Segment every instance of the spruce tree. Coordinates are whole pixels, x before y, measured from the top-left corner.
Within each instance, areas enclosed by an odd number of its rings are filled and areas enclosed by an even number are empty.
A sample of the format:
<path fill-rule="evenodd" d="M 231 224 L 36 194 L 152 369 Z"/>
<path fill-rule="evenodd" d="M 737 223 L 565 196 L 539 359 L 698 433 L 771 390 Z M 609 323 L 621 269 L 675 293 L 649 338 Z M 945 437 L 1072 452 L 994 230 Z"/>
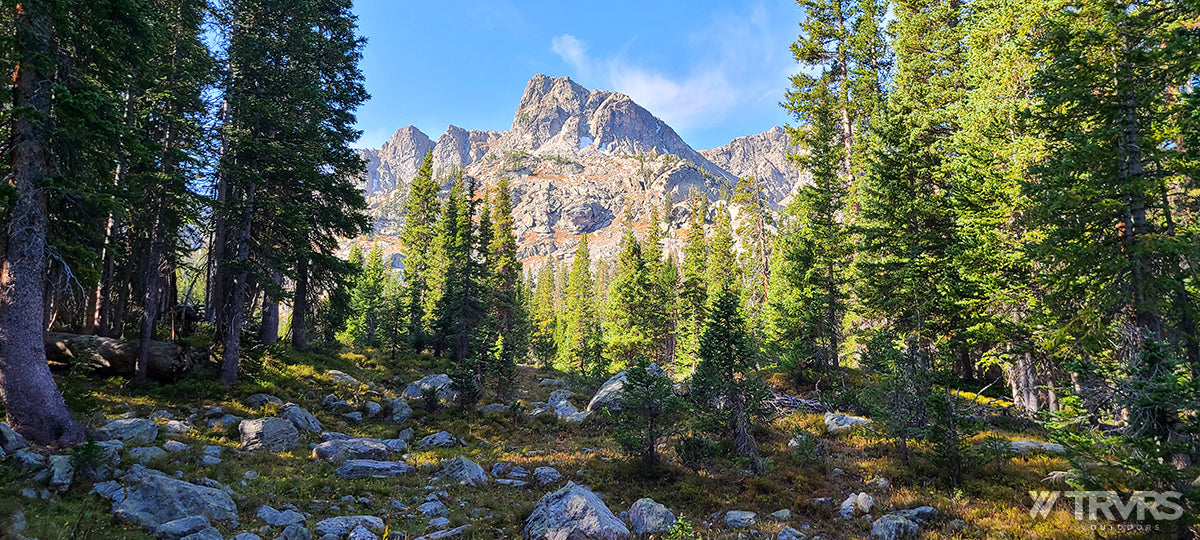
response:
<path fill-rule="evenodd" d="M 674 373 L 678 376 L 687 376 L 692 370 L 697 360 L 699 341 L 705 318 L 708 300 L 707 275 L 707 243 L 705 239 L 705 226 L 708 210 L 708 198 L 698 191 L 694 191 L 689 194 L 688 207 L 690 214 L 684 240 L 681 274 L 678 292 L 678 337 L 675 358 Z"/>
<path fill-rule="evenodd" d="M 595 287 L 591 271 L 591 257 L 586 232 L 581 238 L 568 274 L 563 294 L 558 351 L 559 364 L 565 369 L 572 371 L 583 377 L 591 377 L 606 368 L 601 361 L 602 333 L 596 308 Z"/>
<path fill-rule="evenodd" d="M 528 340 L 524 331 L 526 323 L 521 294 L 521 282 L 522 266 L 517 257 L 516 239 L 513 235 L 512 203 L 508 179 L 504 178 L 498 183 L 495 203 L 491 209 L 490 228 L 482 230 L 490 224 L 481 222 L 481 231 L 489 235 L 487 267 L 490 277 L 490 316 L 494 321 L 497 346 L 503 345 L 503 354 L 492 355 L 486 367 L 488 376 L 496 388 L 498 394 L 507 394 L 515 374 L 515 361 L 519 355 L 516 351 L 528 350 Z M 484 217 L 489 214 L 485 206 Z"/>
<path fill-rule="evenodd" d="M 754 471 L 761 472 L 762 464 L 756 441 L 751 433 L 751 421 L 762 415 L 767 390 L 757 374 L 758 348 L 754 343 L 741 312 L 739 296 L 730 289 L 726 288 L 715 292 L 700 342 L 699 354 L 700 360 L 692 379 L 692 396 L 697 410 L 708 422 L 711 429 L 731 438 L 738 456 L 746 460 Z"/>
<path fill-rule="evenodd" d="M 740 296 L 743 290 L 741 284 L 740 268 L 737 262 L 729 205 L 725 204 L 718 207 L 713 226 L 713 233 L 708 242 L 707 258 L 706 262 L 708 297 L 713 299 L 718 291 L 729 290 Z"/>
<path fill-rule="evenodd" d="M 437 197 L 438 187 L 433 178 L 432 165 L 432 152 L 428 152 L 425 157 L 416 175 L 411 181 L 404 207 L 405 220 L 401 235 L 405 288 L 408 295 L 407 332 L 412 346 L 419 351 L 427 344 L 425 321 L 427 317 L 425 309 L 430 299 L 432 261 L 436 227 L 438 227 L 439 209 Z"/>
<path fill-rule="evenodd" d="M 557 356 L 557 344 L 555 339 L 559 323 L 558 311 L 556 309 L 556 279 L 557 271 L 554 259 L 547 257 L 538 272 L 531 303 L 531 321 L 532 325 L 531 344 L 531 350 L 536 363 L 541 366 L 551 366 Z"/>
<path fill-rule="evenodd" d="M 836 142 L 838 126 L 837 111 L 832 108 L 832 100 L 815 99 L 825 107 L 809 112 L 807 132 L 813 136 L 808 139 L 808 152 L 801 161 L 812 173 L 812 183 L 801 187 L 786 207 L 776 242 L 777 250 L 772 260 L 776 282 L 770 291 L 766 330 L 772 338 L 775 351 L 796 376 L 806 376 L 808 370 L 823 372 L 826 368 L 838 366 L 846 308 L 848 275 L 853 253 L 852 241 L 847 225 L 843 220 L 847 209 L 848 184 L 838 169 L 844 148 Z M 823 86 L 817 86 L 812 93 L 828 92 Z"/>
<path fill-rule="evenodd" d="M 387 275 L 382 259 L 382 251 L 376 242 L 364 258 L 350 293 L 350 315 L 345 324 L 345 329 L 339 338 L 360 347 L 373 347 L 379 344 L 381 320 L 385 315 L 385 291 Z"/>

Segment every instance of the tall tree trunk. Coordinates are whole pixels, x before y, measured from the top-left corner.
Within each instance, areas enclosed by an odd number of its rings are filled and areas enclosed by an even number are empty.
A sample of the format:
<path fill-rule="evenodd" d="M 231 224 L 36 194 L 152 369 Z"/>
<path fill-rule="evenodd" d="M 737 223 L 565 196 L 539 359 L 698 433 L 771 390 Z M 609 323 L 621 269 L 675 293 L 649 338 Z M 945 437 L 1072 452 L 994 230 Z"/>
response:
<path fill-rule="evenodd" d="M 226 386 L 232 386 L 238 379 L 241 331 L 244 324 L 246 298 L 249 275 L 249 253 L 255 191 L 255 187 L 252 181 L 246 188 L 244 197 L 241 203 L 243 207 L 236 245 L 237 251 L 236 268 L 232 273 L 233 280 L 232 289 L 226 302 L 227 318 L 224 340 L 225 347 L 222 356 L 219 381 Z"/>
<path fill-rule="evenodd" d="M 291 324 L 292 348 L 301 351 L 308 349 L 306 326 L 306 321 L 309 303 L 308 302 L 309 276 L 307 259 L 302 257 L 297 263 L 296 273 L 297 271 Z"/>
<path fill-rule="evenodd" d="M 19 52 L 19 62 L 15 73 L 14 104 L 15 113 L 11 148 L 12 182 L 18 192 L 8 227 L 7 254 L 0 273 L 0 360 L 0 396 L 4 400 L 7 419 L 12 428 L 37 444 L 72 443 L 83 439 L 83 428 L 70 414 L 49 370 L 44 348 L 43 307 L 47 222 L 46 195 L 42 187 L 50 173 L 51 101 L 51 83 L 45 63 L 53 56 L 51 24 L 47 6 L 42 1 L 34 0 L 17 5 L 16 48 Z"/>
<path fill-rule="evenodd" d="M 163 209 L 156 203 L 151 203 L 155 214 L 151 227 L 149 244 L 150 248 L 143 270 L 143 311 L 140 336 L 139 353 L 135 367 L 135 378 L 140 381 L 145 380 L 147 376 L 150 348 L 159 312 L 162 281 L 160 273 L 163 261 L 162 218 Z"/>
<path fill-rule="evenodd" d="M 260 341 L 265 345 L 273 345 L 278 342 L 279 336 L 279 301 L 273 297 L 268 287 L 264 287 L 264 291 L 262 309 L 262 325 L 260 329 Z M 277 289 L 280 284 L 281 278 L 279 271 L 274 271 L 271 276 L 271 280 Z"/>

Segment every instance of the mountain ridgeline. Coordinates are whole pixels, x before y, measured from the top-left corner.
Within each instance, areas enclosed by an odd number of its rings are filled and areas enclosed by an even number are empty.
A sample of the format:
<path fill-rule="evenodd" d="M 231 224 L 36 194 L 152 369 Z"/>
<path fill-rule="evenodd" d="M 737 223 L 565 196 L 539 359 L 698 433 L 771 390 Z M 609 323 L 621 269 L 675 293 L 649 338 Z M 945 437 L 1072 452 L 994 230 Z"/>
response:
<path fill-rule="evenodd" d="M 401 209 L 408 185 L 428 152 L 433 152 L 433 168 L 446 189 L 456 169 L 490 187 L 503 178 L 511 180 L 515 234 L 519 243 L 519 256 L 525 260 L 550 256 L 561 258 L 572 252 L 584 232 L 592 237 L 591 249 L 606 259 L 615 253 L 625 215 L 632 218 L 636 230 L 645 231 L 652 209 L 669 205 L 672 231 L 666 231 L 669 247 L 673 241 L 670 233 L 689 216 L 685 201 L 693 189 L 715 201 L 731 191 L 739 176 L 759 177 L 766 200 L 778 207 L 808 175 L 788 162 L 787 154 L 794 152 L 781 126 L 757 135 L 738 138 L 725 146 L 696 152 L 667 124 L 623 94 L 602 90 L 589 90 L 567 78 L 538 74 L 528 82 L 509 131 L 468 130 L 452 125 L 435 141 L 413 126 L 402 127 L 379 149 L 361 150 L 369 166 L 361 186 L 370 201 L 377 235 L 392 236 L 404 221 Z"/>

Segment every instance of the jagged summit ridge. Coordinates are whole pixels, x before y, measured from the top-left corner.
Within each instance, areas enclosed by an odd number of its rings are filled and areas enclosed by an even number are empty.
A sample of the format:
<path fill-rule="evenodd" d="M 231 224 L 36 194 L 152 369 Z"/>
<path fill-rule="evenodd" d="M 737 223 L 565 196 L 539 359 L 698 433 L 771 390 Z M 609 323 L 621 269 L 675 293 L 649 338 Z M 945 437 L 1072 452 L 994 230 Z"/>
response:
<path fill-rule="evenodd" d="M 528 264 L 546 257 L 565 259 L 572 256 L 581 234 L 589 233 L 594 257 L 607 258 L 615 254 L 627 215 L 638 235 L 645 234 L 652 210 L 666 211 L 672 224 L 665 232 L 678 231 L 688 214 L 686 202 L 689 192 L 698 192 L 714 200 L 731 189 L 739 176 L 754 175 L 762 179 L 767 197 L 773 205 L 782 202 L 806 176 L 790 164 L 786 155 L 793 150 L 782 128 L 739 138 L 722 147 L 699 152 L 690 147 L 671 127 L 622 93 L 588 89 L 568 78 L 538 74 L 528 81 L 508 131 L 480 131 L 451 126 L 435 142 L 412 126 L 399 130 L 379 151 L 364 150 L 370 170 L 364 185 L 375 218 L 377 238 L 398 234 L 403 222 L 403 202 L 408 185 L 428 150 L 433 152 L 434 172 L 444 184 L 455 167 L 487 188 L 503 178 L 509 179 L 519 254 Z M 668 235 L 665 246 L 670 249 L 679 242 Z"/>

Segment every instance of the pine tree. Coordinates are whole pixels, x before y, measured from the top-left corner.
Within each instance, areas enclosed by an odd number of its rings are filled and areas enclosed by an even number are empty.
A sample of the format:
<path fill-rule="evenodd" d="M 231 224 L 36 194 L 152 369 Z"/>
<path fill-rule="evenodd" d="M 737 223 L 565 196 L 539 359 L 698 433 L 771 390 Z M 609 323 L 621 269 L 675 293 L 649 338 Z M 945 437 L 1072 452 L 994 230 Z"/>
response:
<path fill-rule="evenodd" d="M 965 354 L 962 341 L 955 341 L 956 331 L 964 327 L 961 304 L 970 294 L 952 258 L 958 241 L 953 209 L 955 171 L 949 159 L 958 127 L 954 113 L 963 98 L 962 4 L 951 1 L 934 0 L 897 4 L 894 43 L 898 66 L 894 86 L 883 111 L 874 121 L 869 170 L 861 194 L 861 213 L 858 226 L 862 245 L 856 260 L 857 293 L 864 316 L 884 320 L 908 340 L 915 337 L 912 354 L 947 359 Z"/>
<path fill-rule="evenodd" d="M 1034 205 L 1032 216 L 1042 235 L 1032 252 L 1048 268 L 1041 276 L 1048 291 L 1047 303 L 1062 327 L 1069 328 L 1070 341 L 1061 345 L 1100 355 L 1110 341 L 1120 342 L 1118 354 L 1134 358 L 1144 339 L 1164 341 L 1179 349 L 1192 365 L 1200 365 L 1200 347 L 1196 339 L 1196 290 L 1187 284 L 1198 260 L 1192 242 L 1186 239 L 1196 229 L 1190 220 L 1181 218 L 1194 210 L 1181 194 L 1196 188 L 1186 152 L 1180 152 L 1178 124 L 1187 107 L 1177 91 L 1195 80 L 1194 33 L 1179 33 L 1180 25 L 1194 17 L 1194 11 L 1177 4 L 1154 6 L 1125 2 L 1095 3 L 1056 12 L 1036 47 L 1036 58 L 1045 66 L 1034 80 L 1034 94 L 1044 96 L 1035 111 L 1035 127 L 1050 149 L 1025 187 Z"/>
<path fill-rule="evenodd" d="M 490 273 L 490 289 L 491 297 L 490 316 L 494 320 L 497 346 L 504 345 L 503 354 L 492 355 L 486 369 L 496 388 L 497 394 L 504 394 L 509 391 L 515 372 L 516 351 L 528 350 L 528 340 L 524 331 L 526 323 L 521 295 L 521 282 L 522 266 L 517 257 L 516 239 L 513 235 L 512 203 L 508 179 L 504 178 L 498 183 L 495 203 L 491 210 L 490 224 L 481 222 L 480 228 L 489 235 L 487 269 Z M 484 216 L 489 215 L 485 206 Z"/>
<path fill-rule="evenodd" d="M 354 286 L 350 291 L 350 316 L 346 321 L 344 332 L 340 335 L 340 339 L 360 347 L 373 347 L 379 344 L 379 331 L 386 307 L 385 301 L 386 273 L 382 259 L 382 252 L 378 244 L 374 244 L 364 259 L 355 281 Z"/>
<path fill-rule="evenodd" d="M 21 2 L 11 16 L 16 30 L 11 49 L 3 52 L 10 64 L 17 68 L 9 90 L 12 104 L 4 109 L 5 123 L 13 122 L 7 129 L 9 162 L 6 172 L 11 179 L 7 195 L 15 200 L 5 206 L 9 225 L 4 250 L 3 292 L 0 297 L 0 388 L 8 421 L 13 428 L 36 443 L 72 443 L 83 439 L 83 427 L 71 417 L 50 373 L 44 350 L 44 277 L 46 269 L 47 207 L 46 179 L 52 176 L 52 115 L 55 97 L 47 90 L 54 82 L 58 42 L 53 39 L 56 28 L 64 30 L 54 18 L 57 6 L 48 1 Z"/>
<path fill-rule="evenodd" d="M 811 369 L 819 373 L 838 365 L 847 299 L 846 285 L 853 252 L 852 240 L 843 219 L 847 210 L 848 184 L 838 170 L 844 148 L 836 143 L 838 118 L 830 100 L 815 99 L 816 104 L 826 103 L 825 108 L 809 111 L 807 131 L 813 136 L 808 139 L 808 154 L 801 160 L 812 173 L 812 183 L 801 187 L 786 207 L 772 263 L 776 281 L 770 292 L 767 320 L 768 332 L 783 363 L 791 367 L 795 375 L 806 378 L 805 371 Z M 825 87 L 817 86 L 812 93 L 826 92 Z"/>
<path fill-rule="evenodd" d="M 739 257 L 740 267 L 744 283 L 741 289 L 745 295 L 745 302 L 751 327 L 756 330 L 762 328 L 762 320 L 771 285 L 770 264 L 772 248 L 772 234 L 771 229 L 774 225 L 769 206 L 759 179 L 753 175 L 738 179 L 734 189 L 733 202 L 738 208 L 739 225 L 736 232 L 744 248 Z"/>
<path fill-rule="evenodd" d="M 628 370 L 621 394 L 624 405 L 618 416 L 619 420 L 614 428 L 613 438 L 629 455 L 639 457 L 645 466 L 653 468 L 658 466 L 660 462 L 658 447 L 662 440 L 669 437 L 677 424 L 685 415 L 686 401 L 674 395 L 672 380 L 645 358 L 641 358 Z"/>
<path fill-rule="evenodd" d="M 754 471 L 761 472 L 762 464 L 755 440 L 751 433 L 751 421 L 762 414 L 766 391 L 765 386 L 757 375 L 758 346 L 754 345 L 742 314 L 738 294 L 727 288 L 715 292 L 700 342 L 699 355 L 700 361 L 693 376 L 692 395 L 697 411 L 709 420 L 711 426 L 724 435 L 732 438 L 737 454 L 748 461 Z"/>
<path fill-rule="evenodd" d="M 555 340 L 559 323 L 555 301 L 557 268 L 553 259 L 548 257 L 538 271 L 537 278 L 531 302 L 531 320 L 532 326 L 531 345 L 532 355 L 539 366 L 551 366 L 557 355 L 557 344 Z"/>
<path fill-rule="evenodd" d="M 439 211 L 437 197 L 438 187 L 433 178 L 432 167 L 432 151 L 425 156 L 421 166 L 410 184 L 404 212 L 405 220 L 401 234 L 405 287 L 408 294 L 408 335 L 414 349 L 420 350 L 427 344 L 425 322 L 427 315 L 424 310 L 430 301 L 431 277 L 433 270 L 431 247 L 435 244 L 435 230 L 438 225 Z"/>
<path fill-rule="evenodd" d="M 606 369 L 600 354 L 602 347 L 600 321 L 596 314 L 595 286 L 591 271 L 591 257 L 586 232 L 581 238 L 566 280 L 566 285 L 563 294 L 558 351 L 559 363 L 564 369 L 573 371 L 582 377 L 591 377 Z"/>
<path fill-rule="evenodd" d="M 606 309 L 606 354 L 610 360 L 622 366 L 632 365 L 640 356 L 661 362 L 665 357 L 667 320 L 666 301 L 659 277 L 654 271 L 662 265 L 651 261 L 657 260 L 657 249 L 651 254 L 644 253 L 642 245 L 634 235 L 631 224 L 627 223 L 621 243 L 611 284 Z"/>
<path fill-rule="evenodd" d="M 709 299 L 714 298 L 717 292 L 724 290 L 728 290 L 740 295 L 742 293 L 740 272 L 736 257 L 732 226 L 729 206 L 727 204 L 718 208 L 716 217 L 714 221 L 713 233 L 708 245 L 706 266 Z"/>
<path fill-rule="evenodd" d="M 683 247 L 683 257 L 678 295 L 678 338 L 674 373 L 678 376 L 686 376 L 691 372 L 698 359 L 699 340 L 705 319 L 708 300 L 707 280 L 707 244 L 705 238 L 705 226 L 708 210 L 708 199 L 701 192 L 693 191 L 689 196 L 688 206 L 690 214 Z"/>

